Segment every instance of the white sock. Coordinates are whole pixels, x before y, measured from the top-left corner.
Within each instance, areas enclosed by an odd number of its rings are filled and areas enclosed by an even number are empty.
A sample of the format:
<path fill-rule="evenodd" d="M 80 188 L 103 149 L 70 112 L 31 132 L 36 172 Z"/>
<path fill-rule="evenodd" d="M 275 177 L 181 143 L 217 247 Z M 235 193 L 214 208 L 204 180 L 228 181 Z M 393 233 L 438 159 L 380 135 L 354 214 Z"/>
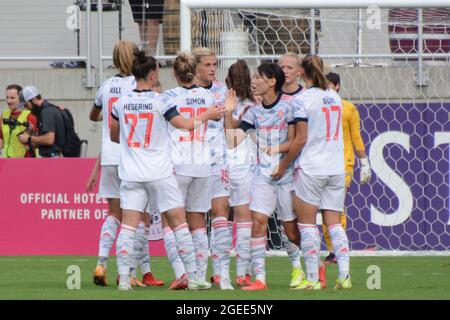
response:
<path fill-rule="evenodd" d="M 120 277 L 120 285 L 126 285 L 128 282 L 129 274 L 130 276 L 131 256 L 133 255 L 134 247 L 134 243 L 136 236 L 136 228 L 126 225 L 122 224 L 121 230 L 118 237 L 116 248 L 116 255 L 118 270 Z"/>
<path fill-rule="evenodd" d="M 217 217 L 212 220 L 212 226 L 214 234 L 214 241 L 213 245 L 219 258 L 220 264 L 220 274 L 221 278 L 226 279 L 230 278 L 229 274 L 230 254 L 232 239 L 229 228 L 227 219 L 224 217 Z"/>
<path fill-rule="evenodd" d="M 298 223 L 298 227 L 301 235 L 301 246 L 305 262 L 307 281 L 318 282 L 318 273 L 320 250 L 320 238 L 318 229 L 315 224 L 302 224 Z"/>
<path fill-rule="evenodd" d="M 178 226 L 173 230 L 176 242 L 178 253 L 180 257 L 183 262 L 185 269 L 187 273 L 188 279 L 198 279 L 194 244 L 191 233 L 189 232 L 188 225 L 185 223 Z"/>
<path fill-rule="evenodd" d="M 173 232 L 171 228 L 167 226 L 163 229 L 164 239 L 164 244 L 167 256 L 170 263 L 175 274 L 175 278 L 178 279 L 185 273 L 185 269 L 182 261 L 179 255 L 177 250 L 175 237 Z"/>
<path fill-rule="evenodd" d="M 192 231 L 192 238 L 194 243 L 195 251 L 196 265 L 197 267 L 198 277 L 206 282 L 206 276 L 208 265 L 208 260 L 209 250 L 207 233 L 205 228 L 199 228 Z"/>
<path fill-rule="evenodd" d="M 253 274 L 255 275 L 255 279 L 260 281 L 266 284 L 265 271 L 265 266 L 266 244 L 267 240 L 265 235 L 264 237 L 251 238 L 251 261 L 253 269 Z"/>
<path fill-rule="evenodd" d="M 339 274 L 339 279 L 344 279 L 349 277 L 349 259 L 350 261 L 349 252 L 349 245 L 348 238 L 341 224 L 336 224 L 328 227 L 330 236 L 335 254 L 338 266 Z"/>
<path fill-rule="evenodd" d="M 250 263 L 251 257 L 251 251 L 250 244 L 252 221 L 246 222 L 236 223 L 236 231 L 237 235 L 236 244 L 236 258 L 237 276 L 242 277 L 246 275 L 248 267 Z"/>
<path fill-rule="evenodd" d="M 297 268 L 302 269 L 301 263 L 300 260 L 300 248 L 295 244 L 289 240 L 286 234 L 283 225 L 281 228 L 281 237 L 282 243 L 287 252 L 290 261 L 292 266 L 292 268 Z"/>
<path fill-rule="evenodd" d="M 229 232 L 231 239 L 231 243 L 230 250 L 233 249 L 233 243 L 235 243 L 236 237 L 235 233 L 234 235 L 233 232 L 233 231 L 235 223 L 234 221 L 228 221 L 228 226 Z"/>
<path fill-rule="evenodd" d="M 210 250 L 211 254 L 211 261 L 212 265 L 213 275 L 220 275 L 220 261 L 218 253 L 216 248 L 214 244 L 215 243 L 215 239 L 214 230 L 215 229 L 211 228 L 209 243 Z"/>
<path fill-rule="evenodd" d="M 119 220 L 113 216 L 109 215 L 105 220 L 102 226 L 101 231 L 99 245 L 98 264 L 102 264 L 107 269 L 107 260 L 109 256 L 110 251 L 115 241 L 117 236 L 117 232 L 120 225 L 121 224 Z"/>
<path fill-rule="evenodd" d="M 133 249 L 133 255 L 129 258 L 131 258 L 130 267 L 130 274 L 132 277 L 136 277 L 137 267 L 138 265 L 141 252 L 142 252 L 144 243 L 143 244 L 142 238 L 145 232 L 145 224 L 142 222 L 140 222 L 136 230 L 136 234 Z"/>
<path fill-rule="evenodd" d="M 141 274 L 144 275 L 151 272 L 150 258 L 149 245 L 148 239 L 149 235 L 149 228 L 144 225 L 144 232 L 140 240 L 143 244 L 143 246 L 138 257 L 138 264 L 141 271 Z"/>

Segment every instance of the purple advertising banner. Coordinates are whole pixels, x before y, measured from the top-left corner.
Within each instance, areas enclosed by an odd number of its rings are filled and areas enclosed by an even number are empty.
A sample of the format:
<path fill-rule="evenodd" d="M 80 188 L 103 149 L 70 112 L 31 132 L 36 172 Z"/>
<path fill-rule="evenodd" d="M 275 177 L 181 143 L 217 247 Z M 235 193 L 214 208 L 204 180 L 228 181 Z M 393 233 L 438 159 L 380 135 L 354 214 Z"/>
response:
<path fill-rule="evenodd" d="M 359 186 L 359 163 L 356 159 L 354 178 L 346 200 L 346 208 L 348 219 L 347 230 L 352 250 L 361 250 L 373 247 L 383 250 L 450 250 L 450 211 L 449 164 L 450 124 L 449 120 L 450 102 L 443 103 L 416 103 L 370 104 L 358 105 L 361 121 L 361 131 L 372 168 L 372 177 L 369 183 Z"/>

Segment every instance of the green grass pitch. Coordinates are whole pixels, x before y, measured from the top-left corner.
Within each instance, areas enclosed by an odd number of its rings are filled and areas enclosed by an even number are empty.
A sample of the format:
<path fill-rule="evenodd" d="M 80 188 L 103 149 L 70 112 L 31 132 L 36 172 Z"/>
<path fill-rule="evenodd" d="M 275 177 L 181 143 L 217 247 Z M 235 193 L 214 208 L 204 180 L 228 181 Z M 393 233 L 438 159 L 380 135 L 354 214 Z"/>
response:
<path fill-rule="evenodd" d="M 223 291 L 216 288 L 205 292 L 172 291 L 168 290 L 168 285 L 173 279 L 173 274 L 166 257 L 151 257 L 152 272 L 167 283 L 164 287 L 139 288 L 129 292 L 119 292 L 115 283 L 116 271 L 115 258 L 110 258 L 108 276 L 110 287 L 96 287 L 92 282 L 92 273 L 96 263 L 96 257 L 70 256 L 27 256 L 25 257 L 0 257 L 0 299 L 145 299 L 182 300 L 195 299 L 206 300 L 231 299 L 235 300 L 244 299 L 252 300 L 335 299 L 450 299 L 450 257 L 351 257 L 351 271 L 353 286 L 352 290 L 332 290 L 337 274 L 337 265 L 330 265 L 327 270 L 327 289 L 317 292 L 305 292 L 288 289 L 290 277 L 290 264 L 287 257 L 267 257 L 266 268 L 269 291 L 245 292 L 241 290 Z M 70 265 L 77 265 L 81 271 L 81 290 L 68 290 L 66 283 L 69 276 L 66 272 Z M 367 289 L 367 280 L 371 275 L 366 272 L 371 265 L 379 266 L 381 273 L 381 290 L 371 290 Z M 232 257 L 232 280 L 235 276 L 235 259 Z"/>

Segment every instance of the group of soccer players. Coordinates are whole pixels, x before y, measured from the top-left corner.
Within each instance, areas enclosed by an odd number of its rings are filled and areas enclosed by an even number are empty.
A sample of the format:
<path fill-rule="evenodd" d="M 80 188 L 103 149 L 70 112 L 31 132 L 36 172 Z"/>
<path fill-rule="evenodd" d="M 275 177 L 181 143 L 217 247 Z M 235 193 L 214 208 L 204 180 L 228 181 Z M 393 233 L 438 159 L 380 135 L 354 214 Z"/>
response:
<path fill-rule="evenodd" d="M 324 266 L 320 267 L 320 237 L 316 222 L 317 212 L 321 210 L 334 253 L 340 271 L 335 288 L 351 288 L 348 239 L 341 222 L 346 189 L 346 164 L 348 156 L 344 156 L 343 123 L 345 117 L 342 100 L 327 80 L 322 59 L 316 55 L 308 55 L 301 59 L 297 54 L 287 53 L 275 63 L 262 63 L 252 77 L 245 60 L 239 60 L 230 67 L 225 84 L 216 81 L 217 57 L 208 48 L 197 48 L 191 53 L 179 54 L 172 65 L 178 86 L 161 94 L 153 89 L 159 81 L 158 62 L 130 42 L 121 41 L 114 47 L 113 60 L 120 73 L 106 81 L 99 90 L 89 119 L 103 122 L 103 140 L 101 153 L 86 187 L 91 191 L 96 182 L 97 172 L 101 165 L 99 194 L 108 199 L 109 215 L 101 229 L 98 264 L 94 273 L 94 283 L 106 286 L 107 258 L 116 239 L 119 290 L 128 290 L 135 286 L 164 285 L 151 274 L 148 245 L 149 211 L 158 210 L 162 215 L 165 248 L 176 278 L 169 289 L 208 290 L 213 282 L 223 290 L 234 290 L 230 275 L 230 253 L 232 245 L 232 224 L 236 224 L 236 285 L 245 290 L 267 290 L 265 263 L 268 221 L 275 211 L 282 222 L 282 240 L 292 265 L 290 288 L 317 291 L 325 287 Z M 364 183 L 370 179 L 370 169 L 362 141 L 348 147 L 352 153 L 355 145 L 362 164 L 361 179 Z M 209 255 L 211 256 L 213 271 L 211 282 L 206 280 Z M 206 227 L 206 214 L 211 214 L 212 226 L 209 240 Z M 306 274 L 301 268 L 300 249 L 304 255 Z M 142 282 L 135 277 L 138 265 L 144 277 Z M 300 77 L 305 82 L 305 89 L 299 83 Z M 337 91 L 338 81 L 331 81 Z"/>

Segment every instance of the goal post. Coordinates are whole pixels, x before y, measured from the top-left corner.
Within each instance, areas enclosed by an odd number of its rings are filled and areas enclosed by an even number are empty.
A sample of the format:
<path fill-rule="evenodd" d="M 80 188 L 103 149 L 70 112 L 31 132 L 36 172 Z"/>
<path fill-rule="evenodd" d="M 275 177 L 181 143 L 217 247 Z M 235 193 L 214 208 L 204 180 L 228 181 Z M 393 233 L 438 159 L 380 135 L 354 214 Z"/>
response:
<path fill-rule="evenodd" d="M 415 1 L 317 1 L 281 0 L 277 1 L 229 0 L 181 0 L 180 19 L 181 50 L 189 51 L 196 46 L 207 46 L 217 53 L 219 65 L 218 79 L 223 81 L 229 66 L 238 58 L 245 59 L 252 70 L 262 61 L 275 61 L 284 53 L 290 51 L 300 54 L 317 53 L 323 58 L 328 69 L 341 75 L 341 96 L 355 105 L 360 113 L 361 132 L 372 167 L 372 180 L 365 185 L 359 184 L 359 161 L 355 162 L 353 181 L 347 194 L 345 208 L 348 219 L 347 230 L 352 251 L 383 255 L 416 254 L 450 254 L 450 121 L 450 8 L 447 0 Z M 284 252 L 280 240 L 280 222 L 272 218 L 269 224 L 268 246 L 278 254 Z M 369 6 L 379 6 L 380 26 L 374 29 L 369 27 Z"/>
<path fill-rule="evenodd" d="M 448 0 L 375 0 L 349 0 L 345 1 L 341 0 L 277 0 L 275 7 L 273 1 L 249 0 L 180 0 L 180 46 L 182 51 L 191 51 L 191 32 L 192 28 L 191 19 L 191 9 L 272 9 L 276 7 L 277 9 L 288 9 L 292 8 L 301 9 L 330 9 L 362 8 L 376 5 L 380 8 L 420 8 L 424 7 L 433 8 L 444 8 L 449 6 Z"/>

